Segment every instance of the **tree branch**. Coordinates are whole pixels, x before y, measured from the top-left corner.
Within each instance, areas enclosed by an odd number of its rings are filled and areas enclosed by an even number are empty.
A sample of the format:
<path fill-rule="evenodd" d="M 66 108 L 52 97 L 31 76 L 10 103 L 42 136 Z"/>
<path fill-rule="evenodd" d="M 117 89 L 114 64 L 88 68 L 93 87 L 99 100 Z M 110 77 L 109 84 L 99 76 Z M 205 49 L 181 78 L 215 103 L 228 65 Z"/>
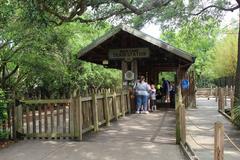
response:
<path fill-rule="evenodd" d="M 154 9 L 158 7 L 162 7 L 167 5 L 173 0 L 154 0 L 139 8 L 135 7 L 132 3 L 132 1 L 124 0 L 113 0 L 109 2 L 108 0 L 99 0 L 95 2 L 91 1 L 84 3 L 85 2 L 84 0 L 76 1 L 77 5 L 71 7 L 73 8 L 69 15 L 67 16 L 60 13 L 49 6 L 42 0 L 38 0 L 37 2 L 40 7 L 40 9 L 47 12 L 52 15 L 56 17 L 60 20 L 60 22 L 50 21 L 58 25 L 60 25 L 64 22 L 70 22 L 78 20 L 82 23 L 87 23 L 106 19 L 111 18 L 109 17 L 120 15 L 132 13 L 139 15 Z M 98 18 L 86 20 L 80 17 L 86 11 L 87 7 L 92 7 L 94 8 L 104 4 L 108 4 L 110 3 L 121 4 L 124 8 L 117 11 L 112 12 L 105 16 Z"/>
<path fill-rule="evenodd" d="M 130 3 L 126 0 L 116 0 L 114 1 L 122 5 L 126 8 L 133 12 L 134 13 L 138 15 L 140 15 L 142 12 L 137 8 Z"/>
<path fill-rule="evenodd" d="M 17 66 L 11 71 L 12 72 L 7 75 L 8 76 L 2 77 L 4 78 L 4 82 L 5 81 L 11 77 L 12 75 L 16 73 L 19 67 L 19 65 L 15 65 Z"/>
<path fill-rule="evenodd" d="M 80 17 L 78 17 L 70 21 L 78 21 L 82 23 L 90 23 L 99 21 L 107 19 L 114 16 L 119 16 L 117 15 L 132 13 L 131 11 L 128 11 L 124 9 L 114 12 L 112 12 L 112 13 L 105 16 L 100 17 L 91 19 L 84 19 Z"/>
<path fill-rule="evenodd" d="M 126 0 L 115 0 L 117 3 L 122 4 L 125 8 L 129 9 L 132 13 L 134 13 L 138 15 L 143 14 L 145 12 L 147 12 L 154 9 L 158 7 L 162 7 L 167 5 L 173 0 L 154 0 L 149 3 L 147 4 L 149 5 L 146 5 L 140 8 L 138 8 L 132 5 L 130 1 L 130 3 Z"/>
<path fill-rule="evenodd" d="M 195 16 L 199 15 L 203 12 L 209 9 L 210 8 L 216 8 L 220 10 L 227 11 L 232 11 L 232 12 L 237 9 L 239 9 L 239 5 L 235 6 L 231 8 L 224 8 L 219 6 L 213 5 L 209 5 L 211 6 L 208 6 L 204 8 L 198 12 L 196 13 L 191 13 L 189 14 Z"/>

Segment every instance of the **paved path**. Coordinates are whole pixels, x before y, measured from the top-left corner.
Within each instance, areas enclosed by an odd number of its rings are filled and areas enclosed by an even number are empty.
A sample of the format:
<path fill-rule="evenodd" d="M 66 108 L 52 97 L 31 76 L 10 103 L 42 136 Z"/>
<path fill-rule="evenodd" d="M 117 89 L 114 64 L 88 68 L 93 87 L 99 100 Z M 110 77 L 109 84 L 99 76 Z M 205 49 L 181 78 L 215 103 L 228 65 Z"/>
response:
<path fill-rule="evenodd" d="M 159 112 L 146 115 L 147 114 L 135 114 L 121 119 L 117 122 L 112 123 L 112 126 L 100 129 L 102 130 L 96 134 L 89 134 L 84 137 L 84 141 L 80 142 L 58 141 L 48 141 L 30 140 L 22 141 L 18 143 L 0 151 L 0 160 L 80 160 L 142 160 L 184 160 L 184 157 L 178 145 L 175 145 L 175 112 L 172 110 L 168 110 Z"/>
<path fill-rule="evenodd" d="M 186 117 L 187 123 L 187 140 L 197 155 L 201 160 L 212 160 L 214 152 L 213 151 L 214 137 L 213 139 L 214 131 L 214 122 L 219 121 L 223 123 L 225 128 L 225 131 L 234 142 L 240 147 L 240 130 L 235 127 L 223 116 L 217 111 L 217 104 L 214 99 L 207 100 L 207 98 L 199 98 L 197 101 L 197 109 L 191 109 L 187 111 L 187 115 L 189 116 Z M 224 150 L 224 159 L 227 160 L 239 160 L 240 158 L 240 152 L 235 149 L 232 144 L 231 145 L 225 136 L 224 145 L 225 149 Z"/>

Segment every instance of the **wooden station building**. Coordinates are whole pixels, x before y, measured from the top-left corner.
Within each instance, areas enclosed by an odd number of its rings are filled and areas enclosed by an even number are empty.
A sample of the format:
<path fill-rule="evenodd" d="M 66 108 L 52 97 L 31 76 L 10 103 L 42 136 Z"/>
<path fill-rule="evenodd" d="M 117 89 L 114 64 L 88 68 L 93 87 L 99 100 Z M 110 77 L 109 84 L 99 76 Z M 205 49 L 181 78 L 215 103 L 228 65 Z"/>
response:
<path fill-rule="evenodd" d="M 80 51 L 78 55 L 78 58 L 85 61 L 108 66 L 106 67 L 122 70 L 123 89 L 129 89 L 131 86 L 140 75 L 144 75 L 148 82 L 156 83 L 159 82 L 159 72 L 176 72 L 175 81 L 176 91 L 174 105 L 176 112 L 176 142 L 180 144 L 180 140 L 185 141 L 186 137 L 185 116 L 185 107 L 195 106 L 195 95 L 194 74 L 189 75 L 187 72 L 189 68 L 195 61 L 195 57 L 160 40 L 146 34 L 140 31 L 125 25 L 121 25 L 114 28 L 107 33 L 90 44 Z M 183 79 L 188 79 L 190 83 L 189 89 L 185 90 L 182 89 L 181 84 Z M 132 98 L 132 109 L 135 109 L 134 101 Z"/>
<path fill-rule="evenodd" d="M 114 28 L 104 35 L 96 40 L 92 43 L 80 51 L 77 57 L 82 60 L 98 64 L 105 65 L 110 68 L 114 68 L 122 70 L 123 76 L 123 88 L 126 88 L 130 85 L 137 79 L 139 75 L 144 75 L 147 81 L 155 83 L 159 82 L 159 76 L 158 78 L 160 72 L 175 72 L 177 76 L 175 85 L 180 83 L 189 67 L 195 62 L 195 58 L 187 53 L 168 44 L 158 39 L 152 37 L 140 31 L 125 25 L 121 25 Z"/>

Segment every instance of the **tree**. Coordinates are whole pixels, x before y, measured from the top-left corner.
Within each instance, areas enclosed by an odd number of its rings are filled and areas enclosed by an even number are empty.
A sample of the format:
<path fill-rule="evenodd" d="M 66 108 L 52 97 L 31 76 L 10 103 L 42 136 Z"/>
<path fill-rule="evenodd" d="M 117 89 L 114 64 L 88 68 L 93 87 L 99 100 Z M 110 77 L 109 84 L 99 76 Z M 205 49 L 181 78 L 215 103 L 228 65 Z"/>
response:
<path fill-rule="evenodd" d="M 65 22 L 69 22 L 76 21 L 83 23 L 95 22 L 100 20 L 111 19 L 115 19 L 124 17 L 127 20 L 132 19 L 132 16 L 137 15 L 144 18 L 140 19 L 143 22 L 150 20 L 166 21 L 168 26 L 172 26 L 177 24 L 181 24 L 182 20 L 189 20 L 193 16 L 203 15 L 204 17 L 208 17 L 210 15 L 217 17 L 221 19 L 221 13 L 224 11 L 233 11 L 239 9 L 240 5 L 240 0 L 236 0 L 236 4 L 232 4 L 229 0 L 216 0 L 208 1 L 208 3 L 202 3 L 202 1 L 195 0 L 191 1 L 181 0 L 150 0 L 110 0 L 96 0 L 54 0 L 50 1 L 38 0 L 27 0 L 20 2 L 28 8 L 28 14 L 30 18 L 33 22 L 41 20 L 48 23 L 53 23 L 59 25 Z M 237 64 L 236 76 L 235 105 L 240 104 L 240 60 Z M 238 48 L 240 48 L 240 36 L 239 37 L 238 44 Z M 238 59 L 240 59 L 240 49 L 238 51 Z"/>
<path fill-rule="evenodd" d="M 119 72 L 106 70 L 105 68 L 94 65 L 89 65 L 86 63 L 81 63 L 76 58 L 77 51 L 92 41 L 92 40 L 106 32 L 110 28 L 110 24 L 104 22 L 94 23 L 90 26 L 86 24 L 80 24 L 75 22 L 69 23 L 65 23 L 60 26 L 53 25 L 46 20 L 43 15 L 34 14 L 34 8 L 27 7 L 18 1 L 12 0 L 10 1 L 2 1 L 2 5 L 0 7 L 0 30 L 1 34 L 0 39 L 0 87 L 5 91 L 15 92 L 20 97 L 24 95 L 29 98 L 52 98 L 69 97 L 69 96 L 74 88 L 87 89 L 86 85 L 90 84 L 97 87 L 95 88 L 109 87 L 113 87 L 113 84 L 119 84 Z M 106 73 L 110 74 L 110 81 L 103 81 L 106 77 Z M 91 81 L 86 78 L 85 75 L 91 75 Z M 102 81 L 102 84 L 97 83 Z M 90 69 L 86 71 L 87 67 Z"/>
<path fill-rule="evenodd" d="M 217 41 L 215 45 L 208 53 L 210 56 L 211 54 L 211 59 L 206 63 L 208 66 L 208 67 L 205 73 L 208 77 L 213 78 L 219 78 L 229 76 L 233 76 L 236 74 L 237 58 L 237 35 L 236 35 L 234 30 L 230 30 L 226 32 L 227 34 Z"/>
<path fill-rule="evenodd" d="M 170 44 L 171 44 L 178 48 L 188 52 L 192 54 L 197 57 L 197 58 L 194 64 L 194 69 L 197 76 L 197 81 L 199 86 L 202 82 L 205 70 L 209 67 L 207 63 L 206 62 L 211 58 L 209 53 L 208 55 L 208 53 L 213 47 L 215 43 L 217 35 L 218 35 L 219 31 L 219 22 L 213 18 L 209 17 L 209 19 L 207 20 L 203 20 L 200 18 L 193 18 L 192 21 L 187 22 L 183 23 L 182 24 L 178 29 L 177 31 L 170 28 L 171 29 L 165 29 L 161 35 L 161 39 L 162 39 Z"/>

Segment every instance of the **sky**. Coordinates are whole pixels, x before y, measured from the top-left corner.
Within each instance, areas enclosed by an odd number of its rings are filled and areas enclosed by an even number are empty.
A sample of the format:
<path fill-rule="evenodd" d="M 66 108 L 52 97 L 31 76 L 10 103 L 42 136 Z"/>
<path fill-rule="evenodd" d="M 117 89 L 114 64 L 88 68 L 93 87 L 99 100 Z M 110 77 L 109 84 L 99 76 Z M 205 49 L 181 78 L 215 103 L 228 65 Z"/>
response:
<path fill-rule="evenodd" d="M 152 36 L 152 37 L 160 39 L 159 38 L 161 33 L 160 28 L 160 26 L 152 23 L 149 23 L 144 26 L 144 28 L 140 31 L 142 31 L 147 34 Z M 239 10 L 235 10 L 234 12 L 225 12 L 226 14 L 223 21 L 221 25 L 222 28 L 231 28 L 232 24 L 233 24 L 232 21 L 233 20 L 238 20 Z M 237 22 L 235 24 L 239 22 L 237 21 Z"/>

